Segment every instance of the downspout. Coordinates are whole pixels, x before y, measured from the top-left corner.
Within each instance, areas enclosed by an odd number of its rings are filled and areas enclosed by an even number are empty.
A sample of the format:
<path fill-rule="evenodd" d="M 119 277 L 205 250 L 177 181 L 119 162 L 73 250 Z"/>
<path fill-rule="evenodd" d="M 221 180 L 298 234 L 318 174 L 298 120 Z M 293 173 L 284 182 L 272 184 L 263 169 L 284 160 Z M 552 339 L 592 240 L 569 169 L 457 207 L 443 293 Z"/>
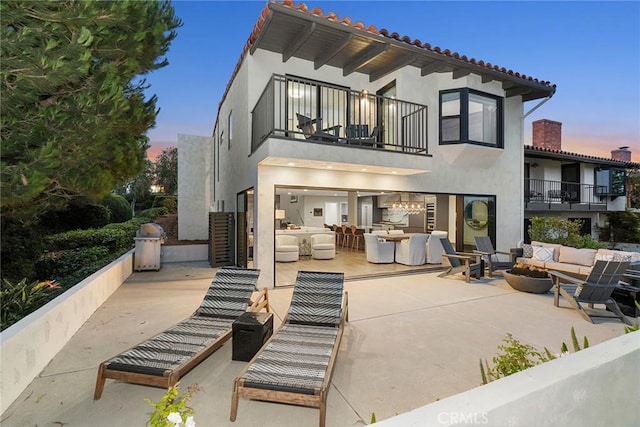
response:
<path fill-rule="evenodd" d="M 521 244 L 524 240 L 524 232 L 525 234 L 524 225 L 524 195 L 523 191 L 524 187 L 524 124 L 525 118 L 547 102 L 555 93 L 555 86 L 552 92 L 546 97 L 539 102 L 531 109 L 521 117 L 521 129 L 523 129 L 523 132 L 521 132 L 521 147 L 522 153 L 520 165 L 520 176 L 522 180 L 520 200 L 520 213 L 521 234 L 521 238 L 517 246 L 521 248 Z"/>

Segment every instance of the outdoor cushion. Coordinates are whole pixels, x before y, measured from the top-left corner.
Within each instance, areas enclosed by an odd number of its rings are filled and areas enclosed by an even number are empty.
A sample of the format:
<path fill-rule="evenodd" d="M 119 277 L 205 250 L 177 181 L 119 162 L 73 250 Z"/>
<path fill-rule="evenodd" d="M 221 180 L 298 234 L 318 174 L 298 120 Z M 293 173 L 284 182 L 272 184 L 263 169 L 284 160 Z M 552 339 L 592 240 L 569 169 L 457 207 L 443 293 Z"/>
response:
<path fill-rule="evenodd" d="M 561 246 L 560 251 L 559 258 L 559 262 L 563 263 L 584 265 L 587 266 L 592 266 L 594 263 L 595 256 L 598 250 L 594 249 L 589 249 L 585 248 L 581 249 L 573 248 L 574 247 Z"/>
<path fill-rule="evenodd" d="M 533 255 L 532 259 L 546 262 L 554 260 L 554 252 L 555 252 L 554 248 L 548 248 L 540 246 L 533 246 Z"/>
<path fill-rule="evenodd" d="M 522 249 L 523 247 L 523 257 L 526 258 L 532 258 L 533 256 L 533 246 L 530 244 L 523 244 Z"/>
<path fill-rule="evenodd" d="M 535 241 L 533 241 L 530 243 L 534 246 L 538 246 L 555 249 L 553 261 L 558 262 L 559 260 L 559 253 L 560 247 L 563 245 L 558 244 L 554 244 Z"/>
<path fill-rule="evenodd" d="M 552 271 L 557 271 L 564 272 L 570 274 L 575 274 L 579 275 L 585 273 L 581 269 L 585 266 L 576 264 L 549 262 L 545 262 L 545 269 Z"/>

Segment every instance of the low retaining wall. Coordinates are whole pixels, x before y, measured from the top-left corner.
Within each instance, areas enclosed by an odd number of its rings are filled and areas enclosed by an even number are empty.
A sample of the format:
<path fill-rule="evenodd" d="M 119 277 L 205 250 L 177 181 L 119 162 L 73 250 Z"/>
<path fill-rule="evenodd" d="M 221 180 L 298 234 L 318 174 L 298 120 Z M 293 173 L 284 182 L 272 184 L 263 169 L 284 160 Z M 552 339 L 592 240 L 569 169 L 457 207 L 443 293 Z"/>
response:
<path fill-rule="evenodd" d="M 486 426 L 555 426 L 568 425 L 617 426 L 640 426 L 640 413 L 637 408 L 640 397 L 638 382 L 640 375 L 640 332 L 632 332 L 567 356 L 537 366 L 485 385 L 377 423 L 380 427 L 409 427 L 463 425 Z"/>
<path fill-rule="evenodd" d="M 200 261 L 204 261 L 208 260 L 208 244 L 195 244 L 193 245 L 175 245 L 177 246 L 165 245 L 162 246 L 162 254 L 161 258 L 162 262 L 179 262 Z"/>
<path fill-rule="evenodd" d="M 32 382 L 82 325 L 131 274 L 133 270 L 133 249 L 90 276 L 52 301 L 0 333 L 0 356 L 2 371 L 0 378 L 0 414 L 5 411 L 28 385 Z"/>

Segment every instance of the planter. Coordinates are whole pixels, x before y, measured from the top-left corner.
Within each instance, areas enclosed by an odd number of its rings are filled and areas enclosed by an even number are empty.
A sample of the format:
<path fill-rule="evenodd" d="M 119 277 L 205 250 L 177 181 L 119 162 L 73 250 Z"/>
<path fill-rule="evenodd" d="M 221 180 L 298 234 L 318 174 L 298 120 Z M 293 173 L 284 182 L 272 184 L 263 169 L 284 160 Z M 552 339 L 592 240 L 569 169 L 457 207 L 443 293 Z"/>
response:
<path fill-rule="evenodd" d="M 524 275 L 514 274 L 508 271 L 503 272 L 503 276 L 507 282 L 513 289 L 524 292 L 542 294 L 549 292 L 553 285 L 552 279 L 547 277 L 543 278 L 532 277 Z"/>

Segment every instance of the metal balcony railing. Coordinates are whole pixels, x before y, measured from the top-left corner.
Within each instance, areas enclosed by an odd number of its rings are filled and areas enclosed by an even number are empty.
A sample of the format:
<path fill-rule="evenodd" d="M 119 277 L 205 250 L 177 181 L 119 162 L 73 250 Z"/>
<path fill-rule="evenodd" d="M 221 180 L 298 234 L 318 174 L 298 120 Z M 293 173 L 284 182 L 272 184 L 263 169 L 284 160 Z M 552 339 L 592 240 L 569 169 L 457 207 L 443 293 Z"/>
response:
<path fill-rule="evenodd" d="M 598 195 L 606 191 L 606 187 L 589 184 L 583 184 L 571 182 L 554 181 L 535 179 L 524 179 L 524 193 L 525 203 L 542 203 L 544 204 L 557 203 L 595 205 L 606 205 L 606 200 Z"/>
<path fill-rule="evenodd" d="M 427 133 L 427 106 L 378 95 L 370 94 L 366 91 L 355 91 L 345 87 L 327 84 L 305 79 L 279 75 L 273 75 L 265 87 L 252 112 L 252 152 L 256 150 L 266 138 L 275 137 L 298 139 L 308 142 L 345 144 L 375 150 L 390 150 L 414 154 L 428 154 Z"/>

